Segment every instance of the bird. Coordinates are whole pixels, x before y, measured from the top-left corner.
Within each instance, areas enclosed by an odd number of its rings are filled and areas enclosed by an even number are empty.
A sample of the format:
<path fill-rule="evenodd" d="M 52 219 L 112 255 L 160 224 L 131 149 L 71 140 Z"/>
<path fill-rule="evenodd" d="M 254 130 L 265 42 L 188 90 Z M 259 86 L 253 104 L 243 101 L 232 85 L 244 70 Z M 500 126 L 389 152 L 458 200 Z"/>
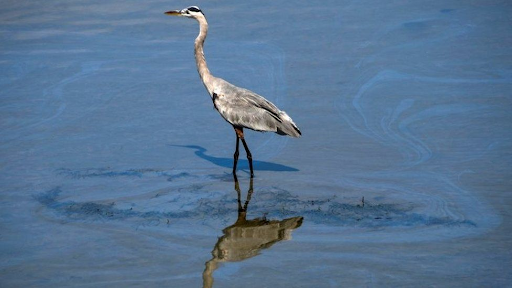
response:
<path fill-rule="evenodd" d="M 280 135 L 287 135 L 296 138 L 301 137 L 301 132 L 290 116 L 286 112 L 279 109 L 273 103 L 256 93 L 244 88 L 238 87 L 221 78 L 216 77 L 211 74 L 207 65 L 204 54 L 204 44 L 208 31 L 208 23 L 204 14 L 200 8 L 196 6 L 192 6 L 179 10 L 173 10 L 165 12 L 166 15 L 183 17 L 195 19 L 199 24 L 199 33 L 194 42 L 194 54 L 198 72 L 201 79 L 212 100 L 214 107 L 227 122 L 233 126 L 236 134 L 236 148 L 233 157 L 233 169 L 232 173 L 236 176 L 236 170 L 239 154 L 239 142 L 241 141 L 244 147 L 249 164 L 250 172 L 250 177 L 254 178 L 252 155 L 246 142 L 244 136 L 244 128 L 262 132 L 274 132 Z"/>

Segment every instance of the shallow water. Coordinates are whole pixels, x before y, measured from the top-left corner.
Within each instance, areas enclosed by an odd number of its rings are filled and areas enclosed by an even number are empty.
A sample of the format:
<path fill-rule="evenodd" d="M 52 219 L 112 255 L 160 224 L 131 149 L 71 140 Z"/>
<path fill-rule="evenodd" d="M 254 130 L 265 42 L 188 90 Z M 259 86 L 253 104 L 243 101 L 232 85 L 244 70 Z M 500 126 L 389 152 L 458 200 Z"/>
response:
<path fill-rule="evenodd" d="M 512 109 L 511 5 L 497 1 L 456 2 L 446 1 L 380 3 L 374 1 L 260 2 L 256 5 L 234 1 L 198 2 L 211 24 L 204 52 L 213 74 L 265 96 L 290 115 L 304 134 L 299 140 L 266 133 L 246 132 L 247 140 L 253 154 L 256 178 L 251 183 L 245 153 L 241 153 L 237 184 L 230 173 L 235 142 L 235 133 L 213 108 L 197 74 L 192 53 L 198 24 L 191 20 L 167 17 L 162 12 L 188 6 L 186 2 L 136 1 L 123 2 L 47 1 L 40 3 L 4 3 L 0 14 L 1 184 L 0 282 L 2 287 L 80 286 L 263 287 L 416 286 L 508 286 L 512 279 L 511 172 Z"/>

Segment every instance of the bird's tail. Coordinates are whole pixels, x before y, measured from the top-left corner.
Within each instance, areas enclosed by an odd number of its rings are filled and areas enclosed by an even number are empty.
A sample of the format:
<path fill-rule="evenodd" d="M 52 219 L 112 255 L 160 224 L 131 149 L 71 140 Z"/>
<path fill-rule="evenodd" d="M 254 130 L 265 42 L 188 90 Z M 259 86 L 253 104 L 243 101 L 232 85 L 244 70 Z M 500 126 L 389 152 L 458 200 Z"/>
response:
<path fill-rule="evenodd" d="M 297 126 L 289 116 L 283 111 L 279 111 L 279 116 L 282 121 L 277 127 L 277 133 L 280 135 L 289 135 L 289 136 L 297 138 L 301 136 L 301 132 Z"/>

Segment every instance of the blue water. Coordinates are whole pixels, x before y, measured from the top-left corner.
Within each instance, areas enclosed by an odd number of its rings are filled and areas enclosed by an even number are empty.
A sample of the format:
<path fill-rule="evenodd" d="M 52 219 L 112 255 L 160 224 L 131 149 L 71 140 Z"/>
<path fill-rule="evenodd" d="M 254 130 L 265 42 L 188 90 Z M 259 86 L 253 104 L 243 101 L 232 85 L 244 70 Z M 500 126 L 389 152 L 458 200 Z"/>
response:
<path fill-rule="evenodd" d="M 194 20 L 164 16 L 165 11 L 184 8 L 192 3 L 152 1 L 116 1 L 30 2 L 3 3 L 0 15 L 0 162 L 0 287 L 112 286 L 175 287 L 284 287 L 439 286 L 443 287 L 508 286 L 512 279 L 511 148 L 512 132 L 512 5 L 498 1 L 459 2 L 455 1 L 396 2 L 360 1 L 261 1 L 257 3 L 197 1 L 211 24 L 204 52 L 212 74 L 259 93 L 287 112 L 304 133 L 298 140 L 267 133 L 246 131 L 246 138 L 253 155 L 256 176 L 251 189 L 245 152 L 241 152 L 237 187 L 230 173 L 236 133 L 216 112 L 198 76 L 193 57 L 193 41 L 199 29 Z"/>

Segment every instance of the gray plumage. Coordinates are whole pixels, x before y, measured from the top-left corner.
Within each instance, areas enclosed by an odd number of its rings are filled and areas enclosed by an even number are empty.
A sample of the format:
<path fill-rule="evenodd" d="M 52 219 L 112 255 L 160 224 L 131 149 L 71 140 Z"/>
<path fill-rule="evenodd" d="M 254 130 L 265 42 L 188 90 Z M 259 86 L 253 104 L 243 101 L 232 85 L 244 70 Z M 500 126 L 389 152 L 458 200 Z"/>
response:
<path fill-rule="evenodd" d="M 285 112 L 280 110 L 272 103 L 261 96 L 247 89 L 237 87 L 224 80 L 216 77 L 213 82 L 216 88 L 212 95 L 213 105 L 225 120 L 235 126 L 247 128 L 257 131 L 266 131 L 275 132 L 281 135 L 288 135 L 294 137 L 300 137 L 300 131 L 291 118 Z"/>
<path fill-rule="evenodd" d="M 280 110 L 272 103 L 261 96 L 249 90 L 238 87 L 220 78 L 213 76 L 208 69 L 204 55 L 203 48 L 208 29 L 208 24 L 204 15 L 200 9 L 196 6 L 192 6 L 184 9 L 165 12 L 165 14 L 175 16 L 182 16 L 195 19 L 199 22 L 200 28 L 199 34 L 195 40 L 195 48 L 194 52 L 197 68 L 202 81 L 208 92 L 213 102 L 214 107 L 226 121 L 233 125 L 237 136 L 237 144 L 234 159 L 233 175 L 235 174 L 238 157 L 238 140 L 242 140 L 250 164 L 251 176 L 253 176 L 252 157 L 243 136 L 243 128 L 248 128 L 257 131 L 262 131 L 275 132 L 281 135 L 288 135 L 294 137 L 300 137 L 301 133 L 298 127 L 289 116 L 285 112 Z"/>

